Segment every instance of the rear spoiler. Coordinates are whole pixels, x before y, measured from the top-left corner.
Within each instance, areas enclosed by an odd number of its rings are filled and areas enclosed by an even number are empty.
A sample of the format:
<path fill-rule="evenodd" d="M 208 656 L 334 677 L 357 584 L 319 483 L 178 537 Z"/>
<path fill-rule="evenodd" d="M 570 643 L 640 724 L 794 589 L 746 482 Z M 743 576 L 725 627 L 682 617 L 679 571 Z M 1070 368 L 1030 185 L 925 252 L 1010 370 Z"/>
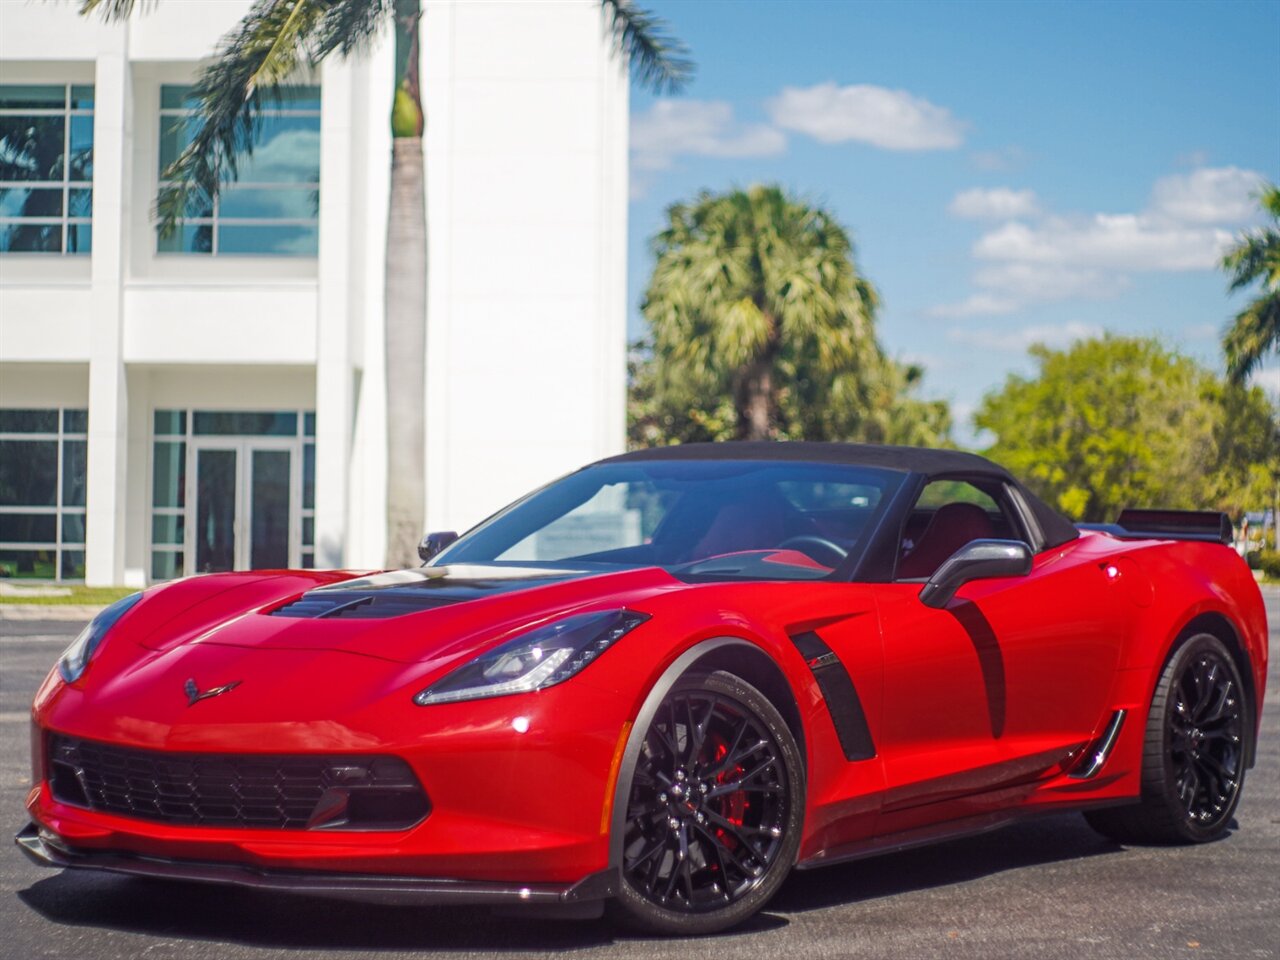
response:
<path fill-rule="evenodd" d="M 1077 529 L 1102 531 L 1122 539 L 1153 539 L 1198 541 L 1231 544 L 1234 537 L 1234 529 L 1228 514 L 1211 511 L 1125 509 L 1114 524 L 1077 524 Z"/>

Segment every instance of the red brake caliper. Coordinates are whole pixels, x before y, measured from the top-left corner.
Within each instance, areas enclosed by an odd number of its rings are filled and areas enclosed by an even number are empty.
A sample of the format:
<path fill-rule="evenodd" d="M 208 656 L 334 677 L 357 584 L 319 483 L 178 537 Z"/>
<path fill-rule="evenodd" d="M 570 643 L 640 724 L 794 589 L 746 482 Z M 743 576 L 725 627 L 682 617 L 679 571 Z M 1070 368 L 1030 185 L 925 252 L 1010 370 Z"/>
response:
<path fill-rule="evenodd" d="M 739 827 L 744 824 L 745 815 L 750 805 L 745 791 L 739 790 L 717 798 L 717 812 L 722 818 Z M 736 780 L 746 771 L 740 764 L 725 770 L 716 776 L 716 783 L 719 785 Z M 729 850 L 737 849 L 738 839 L 719 826 L 716 830 L 717 837 Z M 727 754 L 727 745 L 720 739 L 715 748 L 714 763 L 719 764 Z"/>

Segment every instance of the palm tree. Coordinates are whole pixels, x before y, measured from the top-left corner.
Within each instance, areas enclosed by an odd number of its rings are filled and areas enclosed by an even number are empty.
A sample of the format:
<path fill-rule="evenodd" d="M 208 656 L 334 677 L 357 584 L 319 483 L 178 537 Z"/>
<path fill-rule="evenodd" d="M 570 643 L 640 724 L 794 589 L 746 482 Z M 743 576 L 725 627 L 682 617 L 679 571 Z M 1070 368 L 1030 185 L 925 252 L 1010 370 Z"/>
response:
<path fill-rule="evenodd" d="M 1257 281 L 1261 283 L 1261 294 L 1239 313 L 1224 335 L 1223 346 L 1227 361 L 1229 378 L 1236 384 L 1243 384 L 1268 352 L 1280 352 L 1280 188 L 1270 184 L 1260 193 L 1261 206 L 1271 219 L 1270 225 L 1244 233 L 1222 259 L 1222 268 L 1231 274 L 1230 291 L 1245 289 Z"/>
<path fill-rule="evenodd" d="M 385 271 L 385 341 L 387 409 L 396 413 L 388 419 L 387 567 L 407 566 L 416 562 L 416 547 L 423 530 L 423 496 L 426 279 L 426 214 L 422 141 L 424 114 L 418 80 L 418 39 L 423 0 L 257 0 L 242 21 L 222 39 L 211 63 L 202 71 L 191 93 L 198 106 L 192 141 L 161 177 L 165 184 L 155 199 L 160 235 L 170 234 L 190 209 L 207 208 L 224 183 L 236 180 L 238 159 L 251 155 L 264 108 L 300 70 L 315 67 L 332 54 L 346 56 L 364 49 L 388 25 L 395 30 L 397 84 L 391 118 L 393 146 Z M 656 90 L 676 90 L 690 78 L 693 69 L 682 44 L 666 33 L 664 23 L 629 0 L 599 0 L 617 51 L 625 57 L 636 80 Z M 97 10 L 110 21 L 129 17 L 138 0 L 81 0 L 82 15 Z"/>
<path fill-rule="evenodd" d="M 722 194 L 701 193 L 692 203 L 671 206 L 667 226 L 653 241 L 657 262 L 641 309 L 652 328 L 657 377 L 656 394 L 679 392 L 691 398 L 732 395 L 736 439 L 765 439 L 780 436 L 779 411 L 783 395 L 804 392 L 804 372 L 813 371 L 827 384 L 838 374 L 873 369 L 881 359 L 872 328 L 879 295 L 858 272 L 849 233 L 826 212 L 788 195 L 778 186 L 755 186 Z"/>

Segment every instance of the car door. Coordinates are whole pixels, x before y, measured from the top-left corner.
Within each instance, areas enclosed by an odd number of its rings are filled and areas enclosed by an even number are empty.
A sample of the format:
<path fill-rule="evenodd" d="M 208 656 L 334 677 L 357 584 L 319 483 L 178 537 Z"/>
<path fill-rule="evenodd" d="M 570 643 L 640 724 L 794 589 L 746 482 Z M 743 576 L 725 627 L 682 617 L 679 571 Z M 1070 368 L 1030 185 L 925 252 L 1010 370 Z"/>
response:
<path fill-rule="evenodd" d="M 1060 771 L 1105 720 L 1106 698 L 1118 659 L 1119 643 L 1115 597 L 1100 566 L 1077 554 L 1074 544 L 1038 552 L 1029 575 L 971 582 L 942 610 L 919 602 L 920 587 L 941 561 L 970 539 L 1035 539 L 1014 489 L 998 482 L 952 478 L 926 485 L 905 527 L 897 581 L 881 589 L 879 606 L 885 657 L 883 719 L 879 749 L 885 765 L 886 789 L 883 811 L 889 813 L 1031 783 Z"/>

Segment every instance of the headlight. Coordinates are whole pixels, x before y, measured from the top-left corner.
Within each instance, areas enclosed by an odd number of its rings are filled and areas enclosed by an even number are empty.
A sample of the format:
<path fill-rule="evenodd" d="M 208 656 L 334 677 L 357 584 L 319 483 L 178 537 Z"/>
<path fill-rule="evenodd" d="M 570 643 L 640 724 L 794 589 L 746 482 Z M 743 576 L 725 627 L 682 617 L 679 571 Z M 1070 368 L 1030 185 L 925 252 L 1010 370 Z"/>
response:
<path fill-rule="evenodd" d="M 97 614 L 64 652 L 58 662 L 58 668 L 64 680 L 70 683 L 76 681 L 83 674 L 89 660 L 107 633 L 117 621 L 141 599 L 142 593 L 135 593 L 112 604 Z"/>
<path fill-rule="evenodd" d="M 561 683 L 579 672 L 622 636 L 649 618 L 647 614 L 622 609 L 575 615 L 537 628 L 493 649 L 454 671 L 414 697 L 416 704 L 423 705 L 493 697 L 539 690 Z"/>

